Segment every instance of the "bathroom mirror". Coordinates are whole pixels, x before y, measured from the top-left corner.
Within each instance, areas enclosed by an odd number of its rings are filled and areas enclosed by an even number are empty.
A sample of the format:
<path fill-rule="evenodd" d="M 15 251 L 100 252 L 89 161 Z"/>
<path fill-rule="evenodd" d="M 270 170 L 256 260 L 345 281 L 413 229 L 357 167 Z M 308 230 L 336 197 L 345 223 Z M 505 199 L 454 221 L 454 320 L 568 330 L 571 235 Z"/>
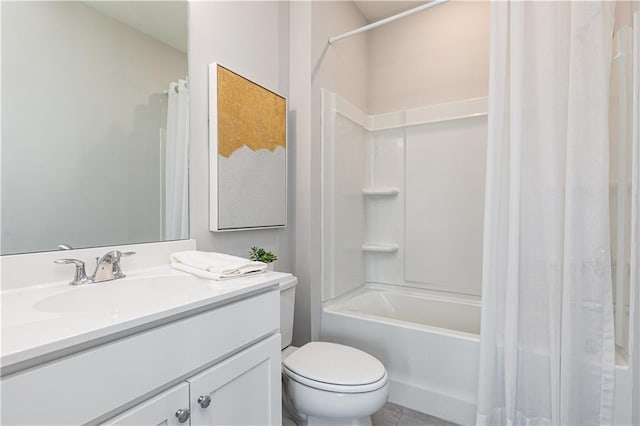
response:
<path fill-rule="evenodd" d="M 187 24 L 188 5 L 185 1 L 35 1 L 3 1 L 1 5 L 2 124 L 1 169 L 1 254 L 10 254 L 56 250 L 61 243 L 77 248 L 150 242 L 188 238 L 188 190 L 187 147 L 188 139 Z"/>

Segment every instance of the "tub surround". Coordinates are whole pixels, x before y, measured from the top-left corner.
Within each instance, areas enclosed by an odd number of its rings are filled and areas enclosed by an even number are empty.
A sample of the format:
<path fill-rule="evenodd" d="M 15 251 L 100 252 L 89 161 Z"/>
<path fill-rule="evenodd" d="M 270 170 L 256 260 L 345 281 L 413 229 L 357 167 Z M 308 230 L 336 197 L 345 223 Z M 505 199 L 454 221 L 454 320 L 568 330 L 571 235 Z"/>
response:
<path fill-rule="evenodd" d="M 486 143 L 487 98 L 474 98 L 439 104 L 434 104 L 380 114 L 370 115 L 337 94 L 324 90 L 322 94 L 323 154 L 323 278 L 322 301 L 333 299 L 367 282 L 375 282 L 421 288 L 453 293 L 480 296 L 485 149 Z M 439 226 L 445 219 L 447 227 Z"/>

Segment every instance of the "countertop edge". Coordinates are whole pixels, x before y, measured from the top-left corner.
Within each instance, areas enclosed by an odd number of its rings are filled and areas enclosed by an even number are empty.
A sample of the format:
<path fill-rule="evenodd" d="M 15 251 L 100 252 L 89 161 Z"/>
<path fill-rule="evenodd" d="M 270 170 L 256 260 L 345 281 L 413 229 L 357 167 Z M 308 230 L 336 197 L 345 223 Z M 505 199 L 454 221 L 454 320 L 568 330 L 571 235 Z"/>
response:
<path fill-rule="evenodd" d="M 171 322 L 231 303 L 277 288 L 278 284 L 286 274 L 280 274 L 251 285 L 175 307 L 151 313 L 108 326 L 94 329 L 90 329 L 83 333 L 4 355 L 0 356 L 0 374 L 2 378 L 36 366 L 116 340 Z"/>

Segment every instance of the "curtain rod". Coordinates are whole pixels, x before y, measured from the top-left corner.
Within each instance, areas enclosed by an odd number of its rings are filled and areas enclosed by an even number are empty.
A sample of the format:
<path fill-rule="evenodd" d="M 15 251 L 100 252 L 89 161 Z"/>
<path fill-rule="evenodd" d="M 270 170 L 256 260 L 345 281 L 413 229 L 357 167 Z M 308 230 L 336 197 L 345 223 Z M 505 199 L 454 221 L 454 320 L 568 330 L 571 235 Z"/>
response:
<path fill-rule="evenodd" d="M 419 12 L 439 5 L 448 1 L 449 0 L 433 0 L 433 1 L 388 17 L 364 26 L 348 32 L 329 38 L 327 43 L 332 44 L 341 40 L 355 35 L 378 27 L 380 26 Z"/>

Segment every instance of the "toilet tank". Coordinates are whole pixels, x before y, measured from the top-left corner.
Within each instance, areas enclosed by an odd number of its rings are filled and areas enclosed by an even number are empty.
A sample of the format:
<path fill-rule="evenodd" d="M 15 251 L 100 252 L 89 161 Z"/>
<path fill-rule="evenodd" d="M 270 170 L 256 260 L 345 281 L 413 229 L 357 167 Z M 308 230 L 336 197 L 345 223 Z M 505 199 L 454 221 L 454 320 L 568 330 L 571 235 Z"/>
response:
<path fill-rule="evenodd" d="M 292 343 L 295 297 L 295 287 L 297 283 L 297 278 L 294 276 L 290 276 L 283 279 L 280 283 L 280 331 L 282 340 L 281 341 L 281 349 L 284 349 Z"/>

